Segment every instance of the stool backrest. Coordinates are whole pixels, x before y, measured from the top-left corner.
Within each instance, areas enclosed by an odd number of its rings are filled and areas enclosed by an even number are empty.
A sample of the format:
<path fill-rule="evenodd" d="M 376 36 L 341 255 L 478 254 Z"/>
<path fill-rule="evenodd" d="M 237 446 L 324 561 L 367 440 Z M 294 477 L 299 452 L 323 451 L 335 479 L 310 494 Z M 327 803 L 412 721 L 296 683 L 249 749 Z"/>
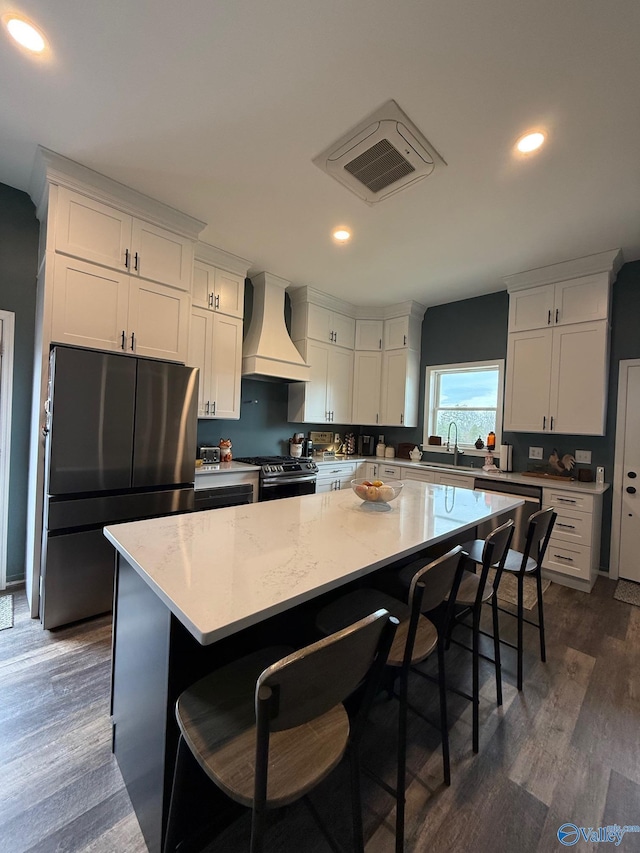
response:
<path fill-rule="evenodd" d="M 494 582 L 494 589 L 498 586 L 515 530 L 515 522 L 510 518 L 506 523 L 496 528 L 486 537 L 483 548 L 480 580 L 476 603 L 478 607 L 482 600 L 490 568 L 496 568 L 496 576 Z"/>
<path fill-rule="evenodd" d="M 543 560 L 557 515 L 553 507 L 548 508 L 530 515 L 522 566 L 523 570 L 526 563 L 527 557 L 532 557 L 540 565 Z"/>
<path fill-rule="evenodd" d="M 340 703 L 356 689 L 369 674 L 371 680 L 379 676 L 385 664 L 398 622 L 383 608 L 365 618 L 278 661 L 263 671 L 256 684 L 256 715 L 259 721 L 267 706 L 269 732 L 280 731 L 301 725 L 320 716 Z"/>
<path fill-rule="evenodd" d="M 451 592 L 457 577 L 461 575 L 461 568 L 463 551 L 462 546 L 457 546 L 446 554 L 418 570 L 411 580 L 408 603 L 413 611 L 413 603 L 422 586 L 420 608 L 421 612 L 429 612 L 438 608 Z"/>

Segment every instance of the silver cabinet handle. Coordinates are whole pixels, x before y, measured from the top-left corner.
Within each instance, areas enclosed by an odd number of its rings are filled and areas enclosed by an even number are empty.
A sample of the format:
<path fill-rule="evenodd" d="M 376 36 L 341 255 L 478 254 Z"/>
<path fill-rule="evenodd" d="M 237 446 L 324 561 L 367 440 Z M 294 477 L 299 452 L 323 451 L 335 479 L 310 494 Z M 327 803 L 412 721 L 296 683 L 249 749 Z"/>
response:
<path fill-rule="evenodd" d="M 215 416 L 216 414 L 216 401 L 213 401 L 212 406 L 212 410 L 211 414 Z"/>
<path fill-rule="evenodd" d="M 220 296 L 218 293 L 215 297 L 215 308 L 218 309 L 220 308 Z"/>
<path fill-rule="evenodd" d="M 214 308 L 214 294 L 212 291 L 210 294 L 209 292 L 208 304 L 210 308 Z"/>
<path fill-rule="evenodd" d="M 210 412 L 210 405 L 209 401 L 207 401 L 205 409 L 205 414 L 207 414 L 207 416 Z"/>

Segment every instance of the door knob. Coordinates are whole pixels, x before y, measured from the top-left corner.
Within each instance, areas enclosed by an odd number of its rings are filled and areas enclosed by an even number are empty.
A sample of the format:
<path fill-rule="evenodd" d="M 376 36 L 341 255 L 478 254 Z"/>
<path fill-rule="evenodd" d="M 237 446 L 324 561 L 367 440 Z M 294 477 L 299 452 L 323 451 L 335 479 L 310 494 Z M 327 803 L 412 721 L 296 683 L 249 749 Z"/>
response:
<path fill-rule="evenodd" d="M 626 488 L 627 493 L 631 494 L 635 494 L 636 492 L 636 488 L 632 486 L 630 486 Z"/>

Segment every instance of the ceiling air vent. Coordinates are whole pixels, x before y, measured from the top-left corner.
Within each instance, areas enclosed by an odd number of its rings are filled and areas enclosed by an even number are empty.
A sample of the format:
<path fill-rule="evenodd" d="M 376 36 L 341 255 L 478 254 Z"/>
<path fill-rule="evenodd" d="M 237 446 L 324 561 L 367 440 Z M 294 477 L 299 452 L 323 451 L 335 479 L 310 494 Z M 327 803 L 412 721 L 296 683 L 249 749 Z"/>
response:
<path fill-rule="evenodd" d="M 447 165 L 444 160 L 408 118 L 394 100 L 390 100 L 312 160 L 314 164 L 344 185 L 368 204 L 374 204 L 432 174 L 435 169 Z"/>

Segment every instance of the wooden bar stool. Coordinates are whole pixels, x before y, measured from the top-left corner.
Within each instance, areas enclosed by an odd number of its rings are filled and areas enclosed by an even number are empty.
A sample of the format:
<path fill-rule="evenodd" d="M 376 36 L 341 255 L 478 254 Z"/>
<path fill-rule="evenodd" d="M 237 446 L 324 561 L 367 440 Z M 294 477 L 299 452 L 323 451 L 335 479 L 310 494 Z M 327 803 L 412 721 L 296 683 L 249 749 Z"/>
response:
<path fill-rule="evenodd" d="M 517 651 L 517 690 L 523 690 L 523 626 L 525 622 L 539 629 L 540 653 L 542 662 L 546 662 L 541 568 L 554 524 L 557 516 L 552 507 L 532 514 L 529 519 L 524 551 L 508 549 L 502 570 L 497 573 L 493 586 L 497 592 L 503 572 L 517 576 L 517 613 L 496 605 L 496 609 L 517 619 L 517 645 L 503 640 L 499 641 Z M 524 577 L 535 577 L 537 586 L 538 622 L 524 618 Z M 463 544 L 471 559 L 481 563 L 481 551 L 482 539 Z M 497 614 L 494 618 L 494 636 L 498 635 Z"/>
<path fill-rule="evenodd" d="M 399 620 L 399 625 L 386 664 L 400 672 L 398 735 L 397 781 L 395 790 L 371 772 L 367 771 L 384 789 L 396 799 L 396 851 L 404 850 L 404 814 L 405 810 L 407 709 L 411 708 L 425 718 L 417 709 L 409 705 L 407 698 L 409 674 L 415 664 L 423 662 L 437 649 L 440 693 L 440 722 L 445 782 L 450 785 L 450 762 L 447 723 L 444 653 L 445 631 L 439 632 L 431 617 L 441 609 L 449 594 L 455 595 L 463 569 L 462 548 L 458 546 L 432 563 L 413 568 L 407 604 L 381 591 L 369 588 L 356 590 L 341 597 L 321 610 L 316 618 L 316 625 L 324 634 L 330 634 L 349 621 L 374 608 L 383 607 Z"/>
<path fill-rule="evenodd" d="M 353 850 L 364 851 L 360 796 L 358 748 L 367 712 L 376 691 L 398 622 L 381 608 L 339 632 L 290 655 L 284 647 L 261 650 L 208 675 L 181 693 L 175 706 L 180 735 L 163 853 L 174 853 L 181 839 L 177 837 L 180 820 L 182 775 L 189 750 L 210 779 L 233 800 L 252 809 L 251 853 L 262 852 L 266 809 L 282 807 L 304 797 L 315 820 L 320 819 L 306 795 L 336 767 L 347 751 L 350 757 L 353 816 Z M 356 718 L 350 722 L 342 701 L 361 684 L 365 693 Z M 321 823 L 321 830 L 334 850 L 339 849 Z"/>
<path fill-rule="evenodd" d="M 488 582 L 488 574 L 491 566 L 497 566 L 497 581 L 502 570 L 514 532 L 514 522 L 510 518 L 506 523 L 493 530 L 484 541 L 478 540 L 482 547 L 479 557 L 481 568 L 479 575 L 465 570 L 455 600 L 456 610 L 449 629 L 449 638 L 454 627 L 459 624 L 472 629 L 472 644 L 471 648 L 451 637 L 451 641 L 472 652 L 472 692 L 471 696 L 455 688 L 449 688 L 472 702 L 472 747 L 476 754 L 479 750 L 479 657 L 492 661 L 495 667 L 497 703 L 499 707 L 502 703 L 500 645 L 496 585 Z M 479 643 L 481 631 L 480 626 L 482 607 L 486 602 L 492 605 L 493 623 L 494 659 L 481 653 Z M 471 614 L 471 626 L 463 620 Z M 468 554 L 466 546 L 462 545 L 463 551 Z"/>

